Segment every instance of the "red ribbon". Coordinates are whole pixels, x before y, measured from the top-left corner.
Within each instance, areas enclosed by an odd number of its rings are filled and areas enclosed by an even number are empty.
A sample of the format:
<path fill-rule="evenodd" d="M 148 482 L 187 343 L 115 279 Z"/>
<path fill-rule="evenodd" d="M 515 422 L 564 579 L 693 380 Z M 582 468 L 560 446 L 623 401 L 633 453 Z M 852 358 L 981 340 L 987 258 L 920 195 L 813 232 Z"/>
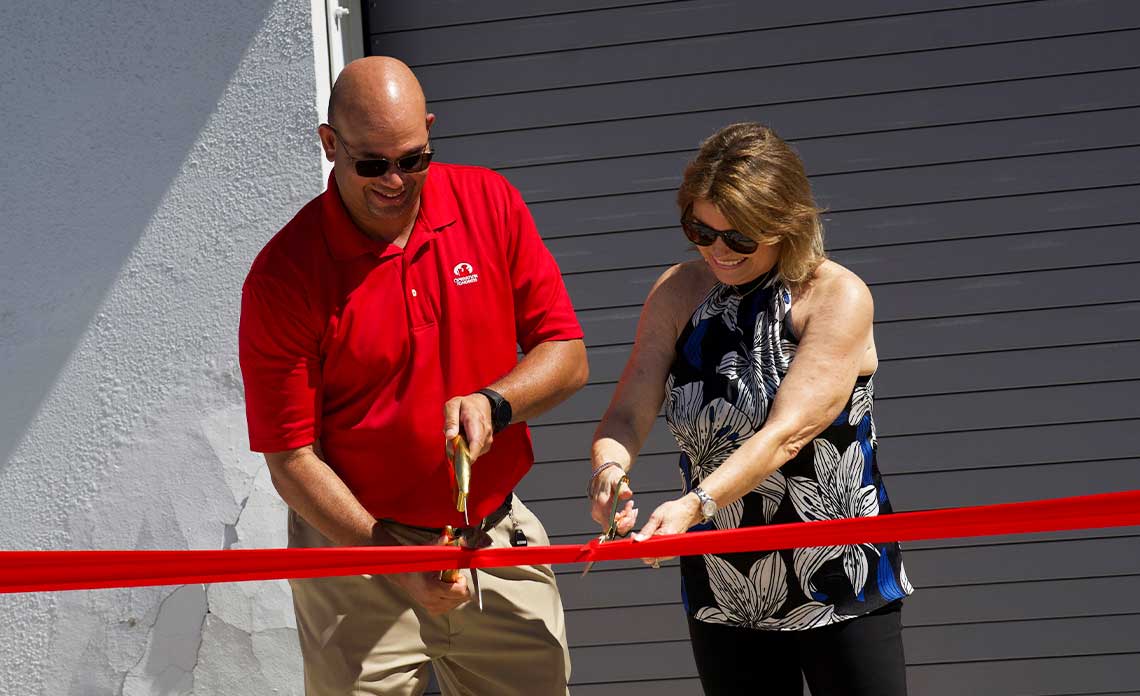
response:
<path fill-rule="evenodd" d="M 1018 503 L 901 513 L 874 517 L 822 521 L 661 536 L 641 542 L 627 540 L 590 544 L 469 550 L 448 546 L 370 547 L 308 549 L 275 549 L 170 551 L 0 551 L 0 593 L 224 582 L 437 570 L 445 568 L 551 564 L 811 547 L 953 538 L 1140 525 L 1140 491 L 1123 492 Z"/>

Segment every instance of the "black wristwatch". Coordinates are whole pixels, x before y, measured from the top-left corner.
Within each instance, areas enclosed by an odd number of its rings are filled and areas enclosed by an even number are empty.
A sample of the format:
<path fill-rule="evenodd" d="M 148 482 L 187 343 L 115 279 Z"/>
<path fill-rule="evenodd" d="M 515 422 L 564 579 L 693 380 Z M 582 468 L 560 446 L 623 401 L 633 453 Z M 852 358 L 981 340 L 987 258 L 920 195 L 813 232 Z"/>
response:
<path fill-rule="evenodd" d="M 509 402 L 500 394 L 488 388 L 484 388 L 477 391 L 488 399 L 491 408 L 492 424 L 493 433 L 498 433 L 511 424 L 512 414 L 512 408 Z"/>

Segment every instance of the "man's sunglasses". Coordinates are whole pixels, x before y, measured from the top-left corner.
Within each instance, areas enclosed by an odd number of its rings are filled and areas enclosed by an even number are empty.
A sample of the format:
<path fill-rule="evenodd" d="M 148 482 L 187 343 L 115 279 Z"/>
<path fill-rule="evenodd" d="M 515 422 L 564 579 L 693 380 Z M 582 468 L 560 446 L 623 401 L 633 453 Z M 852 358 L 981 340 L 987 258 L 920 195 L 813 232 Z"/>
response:
<path fill-rule="evenodd" d="M 392 161 L 385 158 L 371 159 L 360 159 L 352 155 L 347 145 L 335 128 L 330 125 L 329 127 L 337 137 L 340 144 L 344 147 L 345 153 L 354 163 L 356 174 L 363 178 L 375 178 L 385 176 L 393 164 L 399 172 L 410 174 L 421 172 L 428 168 L 434 154 L 434 150 L 429 142 L 420 152 L 398 158 Z"/>
<path fill-rule="evenodd" d="M 737 253 L 746 255 L 754 253 L 760 244 L 756 240 L 734 229 L 722 230 L 714 229 L 693 217 L 690 205 L 685 211 L 681 219 L 681 225 L 684 232 L 689 241 L 698 246 L 711 246 L 719 236 L 728 248 Z"/>

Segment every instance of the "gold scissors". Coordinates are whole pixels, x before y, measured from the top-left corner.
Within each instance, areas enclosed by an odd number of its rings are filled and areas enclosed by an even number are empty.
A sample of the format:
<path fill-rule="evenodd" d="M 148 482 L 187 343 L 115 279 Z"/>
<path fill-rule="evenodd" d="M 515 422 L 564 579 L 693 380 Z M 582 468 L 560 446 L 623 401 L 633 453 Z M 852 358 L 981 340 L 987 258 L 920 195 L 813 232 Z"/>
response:
<path fill-rule="evenodd" d="M 472 528 L 468 517 L 467 500 L 469 495 L 472 465 L 473 464 L 466 441 L 462 434 L 458 434 L 450 441 L 451 447 L 448 455 L 452 462 L 454 471 L 453 489 L 457 511 L 463 512 L 465 525 L 462 531 L 446 525 L 444 532 L 448 540 L 447 545 L 463 546 L 465 535 L 475 540 L 478 545 L 478 536 L 483 532 L 481 520 L 477 528 Z M 482 611 L 483 603 L 477 568 L 471 568 L 472 588 L 474 592 L 478 608 Z M 458 569 L 441 570 L 440 579 L 446 582 L 456 582 L 461 574 Z"/>
<path fill-rule="evenodd" d="M 601 535 L 597 538 L 599 543 L 604 543 L 615 540 L 619 537 L 616 519 L 621 502 L 619 495 L 622 485 L 629 485 L 629 480 L 628 475 L 623 475 L 620 479 L 615 482 L 611 490 L 612 504 L 608 525 Z M 592 561 L 587 563 L 581 575 L 585 576 L 593 566 L 594 562 Z"/>

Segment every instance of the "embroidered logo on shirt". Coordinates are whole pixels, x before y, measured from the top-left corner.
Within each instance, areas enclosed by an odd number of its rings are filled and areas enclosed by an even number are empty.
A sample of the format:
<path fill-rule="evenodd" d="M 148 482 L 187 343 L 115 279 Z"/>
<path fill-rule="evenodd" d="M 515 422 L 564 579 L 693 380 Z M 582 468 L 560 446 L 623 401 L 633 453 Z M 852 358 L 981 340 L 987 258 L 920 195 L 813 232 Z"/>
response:
<path fill-rule="evenodd" d="M 474 272 L 474 268 L 470 263 L 462 262 L 455 265 L 453 269 L 454 283 L 458 286 L 470 284 L 478 282 L 479 278 L 478 274 Z"/>

